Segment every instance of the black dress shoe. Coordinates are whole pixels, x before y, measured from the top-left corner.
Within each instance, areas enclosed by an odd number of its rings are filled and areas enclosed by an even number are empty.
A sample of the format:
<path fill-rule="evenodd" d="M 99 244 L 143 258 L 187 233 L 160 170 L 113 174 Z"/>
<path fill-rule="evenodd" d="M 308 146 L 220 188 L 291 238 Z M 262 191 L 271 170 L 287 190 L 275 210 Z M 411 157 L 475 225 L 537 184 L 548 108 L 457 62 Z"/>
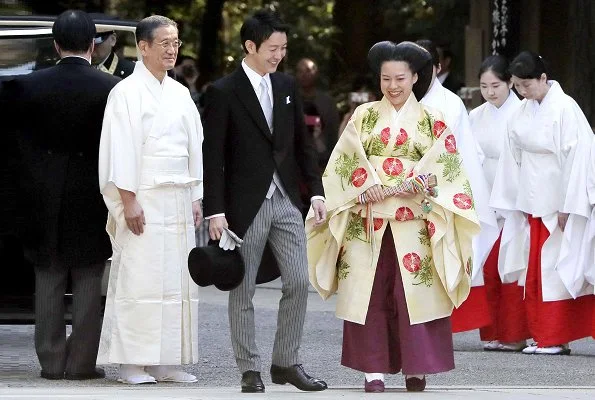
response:
<path fill-rule="evenodd" d="M 64 373 L 49 373 L 43 370 L 41 370 L 40 376 L 45 379 L 52 380 L 59 380 L 64 379 Z"/>
<path fill-rule="evenodd" d="M 70 380 L 83 380 L 100 379 L 105 378 L 105 373 L 103 369 L 99 368 L 96 368 L 92 371 L 91 371 L 83 373 L 65 373 L 65 379 Z"/>
<path fill-rule="evenodd" d="M 276 384 L 284 384 L 289 383 L 301 390 L 306 391 L 321 391 L 327 389 L 327 384 L 323 381 L 309 376 L 304 370 L 301 364 L 296 364 L 289 367 L 281 367 L 276 365 L 272 365 L 270 370 L 272 382 Z"/>
<path fill-rule="evenodd" d="M 256 371 L 250 371 L 243 372 L 241 383 L 241 392 L 246 393 L 265 393 L 265 387 L 261 379 L 260 372 Z"/>

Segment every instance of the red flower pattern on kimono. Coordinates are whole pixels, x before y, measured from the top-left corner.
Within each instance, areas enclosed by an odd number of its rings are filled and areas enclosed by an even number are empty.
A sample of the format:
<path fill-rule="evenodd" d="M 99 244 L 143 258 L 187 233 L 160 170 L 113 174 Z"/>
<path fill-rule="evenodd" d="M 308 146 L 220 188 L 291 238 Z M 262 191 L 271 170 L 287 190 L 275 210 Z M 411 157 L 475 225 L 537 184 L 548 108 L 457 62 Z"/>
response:
<path fill-rule="evenodd" d="M 390 176 L 397 176 L 401 174 L 403 170 L 403 165 L 401 161 L 399 159 L 390 157 L 392 158 L 387 158 L 383 163 L 383 169 L 386 174 Z"/>
<path fill-rule="evenodd" d="M 427 221 L 427 226 L 428 234 L 430 238 L 434 235 L 435 231 L 435 225 L 431 221 Z"/>
<path fill-rule="evenodd" d="M 403 145 L 407 140 L 408 139 L 408 135 L 405 129 L 401 128 L 400 131 L 400 132 L 397 136 L 395 145 L 399 146 Z"/>
<path fill-rule="evenodd" d="M 464 193 L 458 193 L 453 196 L 453 202 L 456 207 L 460 209 L 466 210 L 471 208 L 473 204 L 472 198 L 466 194 Z"/>
<path fill-rule="evenodd" d="M 457 150 L 456 143 L 455 135 L 451 134 L 447 136 L 445 140 L 445 147 L 448 152 L 452 154 L 456 153 Z"/>
<path fill-rule="evenodd" d="M 385 146 L 387 145 L 391 136 L 389 127 L 387 127 L 381 130 L 380 138 L 382 142 Z"/>
<path fill-rule="evenodd" d="M 420 270 L 421 260 L 420 256 L 418 254 L 414 253 L 407 253 L 403 258 L 403 265 L 409 272 L 414 273 Z"/>
<path fill-rule="evenodd" d="M 377 231 L 382 228 L 382 227 L 384 223 L 383 219 L 379 218 L 373 218 L 373 227 L 374 231 Z M 368 219 L 364 218 L 363 220 L 365 232 L 366 231 L 368 230 Z"/>
<path fill-rule="evenodd" d="M 442 121 L 438 120 L 434 122 L 433 129 L 433 133 L 436 138 L 439 138 L 442 134 L 446 128 L 446 124 Z"/>
<path fill-rule="evenodd" d="M 363 168 L 361 167 L 354 170 L 354 171 L 351 178 L 352 185 L 356 187 L 360 187 L 364 184 L 367 179 L 367 171 Z"/>
<path fill-rule="evenodd" d="M 412 220 L 414 219 L 414 214 L 410 208 L 406 207 L 402 207 L 398 208 L 395 215 L 395 219 L 402 222 Z"/>

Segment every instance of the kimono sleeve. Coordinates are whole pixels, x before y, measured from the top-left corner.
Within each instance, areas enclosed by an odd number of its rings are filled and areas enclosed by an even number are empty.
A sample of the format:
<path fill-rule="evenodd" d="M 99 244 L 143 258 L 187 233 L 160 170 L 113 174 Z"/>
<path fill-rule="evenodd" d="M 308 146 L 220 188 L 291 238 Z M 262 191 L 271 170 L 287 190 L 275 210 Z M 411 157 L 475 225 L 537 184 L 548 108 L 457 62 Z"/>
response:
<path fill-rule="evenodd" d="M 498 164 L 490 199 L 490 206 L 500 211 L 512 211 L 516 210 L 516 202 L 519 188 L 520 172 L 520 150 L 516 145 L 511 136 L 512 129 L 509 123 L 502 147 L 502 150 Z"/>
<path fill-rule="evenodd" d="M 135 135 L 135 130 L 131 121 L 131 111 L 127 100 L 123 92 L 116 87 L 109 95 L 104 116 L 99 151 L 99 176 L 100 190 L 103 195 L 115 200 L 119 200 L 118 188 L 136 193 L 139 187 L 140 173 L 140 165 L 142 146 L 142 139 L 139 134 Z"/>
<path fill-rule="evenodd" d="M 560 152 L 559 156 L 563 175 L 562 184 L 563 186 L 560 191 L 562 208 L 560 212 L 579 215 L 589 218 L 590 212 L 589 201 L 587 187 L 587 172 L 589 168 L 590 149 L 593 136 L 589 125 L 581 110 L 575 105 L 571 105 L 562 110 L 559 122 L 559 141 Z"/>
<path fill-rule="evenodd" d="M 199 113 L 196 107 L 188 96 L 187 108 L 190 116 L 188 124 L 189 142 L 189 170 L 191 178 L 196 178 L 200 180 L 198 185 L 192 187 L 192 201 L 203 199 L 203 160 L 202 153 L 203 129 Z"/>

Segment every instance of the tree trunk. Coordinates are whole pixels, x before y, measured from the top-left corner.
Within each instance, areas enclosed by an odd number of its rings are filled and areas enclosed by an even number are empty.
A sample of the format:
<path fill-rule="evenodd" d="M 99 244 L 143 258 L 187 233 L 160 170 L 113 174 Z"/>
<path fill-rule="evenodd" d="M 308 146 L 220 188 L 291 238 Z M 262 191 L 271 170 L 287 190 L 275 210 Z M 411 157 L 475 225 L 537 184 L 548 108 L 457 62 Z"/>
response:
<path fill-rule="evenodd" d="M 373 3 L 368 0 L 336 0 L 333 9 L 333 24 L 337 29 L 331 57 L 331 66 L 330 71 L 333 71 L 331 78 L 334 82 L 341 81 L 346 78 L 349 78 L 350 73 L 356 74 L 365 74 L 369 72 L 367 61 L 367 53 L 370 43 L 370 29 L 374 28 L 371 22 L 371 16 Z"/>
<path fill-rule="evenodd" d="M 219 38 L 219 34 L 222 24 L 222 13 L 225 0 L 207 0 L 203 19 L 203 23 L 201 31 L 201 38 L 199 58 L 199 69 L 200 75 L 197 83 L 197 87 L 201 87 L 205 83 L 215 79 L 221 71 L 221 51 Z"/>

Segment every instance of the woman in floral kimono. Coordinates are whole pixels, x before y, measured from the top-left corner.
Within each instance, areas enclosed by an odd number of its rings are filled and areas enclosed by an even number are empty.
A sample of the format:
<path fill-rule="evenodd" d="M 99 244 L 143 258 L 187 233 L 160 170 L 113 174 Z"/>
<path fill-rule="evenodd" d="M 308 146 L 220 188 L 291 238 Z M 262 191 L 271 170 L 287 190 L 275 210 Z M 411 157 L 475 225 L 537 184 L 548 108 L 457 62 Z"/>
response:
<path fill-rule="evenodd" d="M 571 353 L 568 342 L 590 336 L 593 307 L 593 287 L 585 278 L 584 250 L 581 245 L 591 208 L 587 191 L 587 178 L 589 151 L 593 135 L 587 120 L 575 101 L 564 92 L 558 82 L 549 80 L 542 57 L 525 50 L 511 62 L 510 70 L 515 88 L 525 99 L 509 120 L 489 204 L 498 210 L 505 220 L 502 237 L 503 244 L 506 236 L 509 244 L 506 249 L 501 245 L 499 268 L 504 281 L 512 282 L 515 278 L 524 287 L 526 316 L 530 333 L 535 342 L 522 351 L 526 354 L 558 355 Z"/>
<path fill-rule="evenodd" d="M 420 391 L 425 389 L 425 375 L 454 369 L 454 361 L 450 317 L 454 306 L 458 307 L 466 298 L 470 289 L 472 238 L 480 229 L 468 180 L 462 168 L 455 138 L 443 121 L 440 113 L 421 105 L 417 100 L 426 92 L 432 77 L 431 57 L 427 51 L 412 42 L 379 42 L 371 48 L 368 57 L 371 67 L 378 76 L 383 97 L 381 101 L 363 104 L 357 108 L 335 147 L 323 177 L 329 219 L 316 229 L 312 213 L 306 220 L 310 281 L 324 299 L 338 293 L 336 315 L 344 321 L 342 364 L 365 373 L 365 391 L 384 392 L 384 374 L 405 373 L 407 391 Z M 410 190 L 413 182 L 423 181 L 430 174 L 436 175 L 438 187 L 429 196 L 425 190 Z M 397 187 L 402 195 L 389 196 L 384 193 Z"/>
<path fill-rule="evenodd" d="M 481 94 L 486 102 L 470 112 L 470 119 L 472 131 L 484 154 L 483 171 L 490 188 L 492 188 L 501 151 L 506 135 L 506 128 L 511 116 L 518 108 L 521 102 L 511 89 L 512 84 L 508 61 L 502 55 L 494 55 L 485 59 L 480 68 L 479 75 Z M 530 338 L 523 302 L 523 287 L 518 285 L 518 279 L 501 281 L 498 269 L 498 261 L 501 237 L 494 245 L 483 266 L 483 273 L 478 276 L 482 281 L 483 285 L 473 285 L 470 295 L 465 304 L 476 295 L 481 296 L 487 295 L 487 310 L 491 318 L 491 324 L 480 329 L 481 340 L 488 341 L 483 348 L 488 351 L 520 351 L 526 347 L 526 339 Z M 466 320 L 473 320 L 474 316 L 464 312 L 465 306 L 457 310 L 457 316 Z M 498 219 L 500 230 L 504 222 L 500 215 Z M 505 240 L 502 247 L 508 246 Z"/>

